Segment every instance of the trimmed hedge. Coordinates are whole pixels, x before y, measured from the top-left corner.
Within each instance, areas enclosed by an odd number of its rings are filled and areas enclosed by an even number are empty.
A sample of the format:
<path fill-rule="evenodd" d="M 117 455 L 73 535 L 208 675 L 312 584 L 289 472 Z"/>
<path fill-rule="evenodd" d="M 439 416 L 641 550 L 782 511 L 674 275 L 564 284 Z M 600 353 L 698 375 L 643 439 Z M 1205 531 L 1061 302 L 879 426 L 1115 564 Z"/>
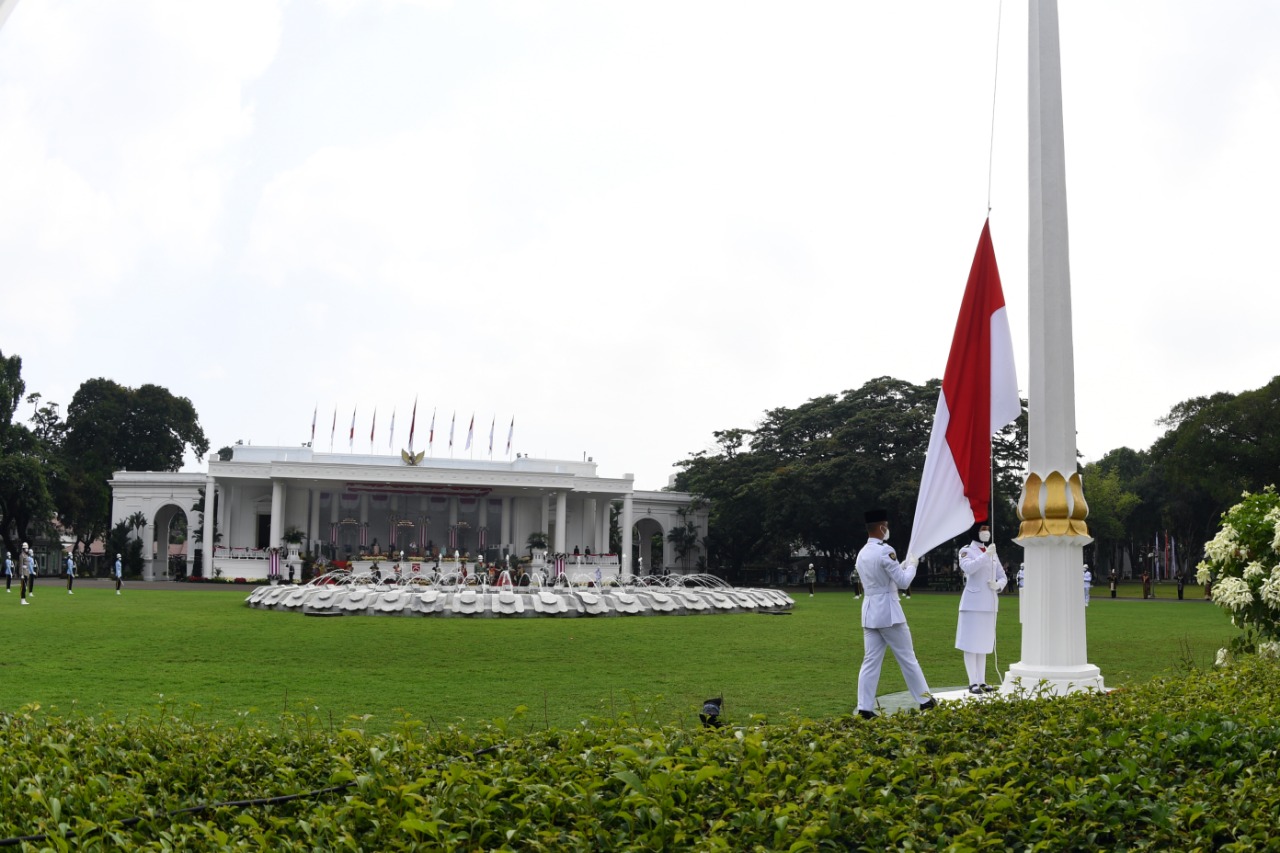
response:
<path fill-rule="evenodd" d="M 1249 657 L 1225 670 L 1197 672 L 1123 691 L 1030 701 L 1004 699 L 876 719 L 750 721 L 722 729 L 689 728 L 636 726 L 626 720 L 586 722 L 573 730 L 529 731 L 522 711 L 470 733 L 453 727 L 433 732 L 407 719 L 392 734 L 368 735 L 355 719 L 342 729 L 306 717 L 286 716 L 278 728 L 210 725 L 166 710 L 138 719 L 51 718 L 30 707 L 5 717 L 0 742 L 0 837 L 49 835 L 27 843 L 30 849 L 150 849 L 391 850 L 395 849 L 644 850 L 971 850 L 1158 849 L 1246 851 L 1280 848 L 1277 705 L 1280 664 Z M 339 788 L 272 805 L 199 807 L 221 802 L 318 791 Z"/>

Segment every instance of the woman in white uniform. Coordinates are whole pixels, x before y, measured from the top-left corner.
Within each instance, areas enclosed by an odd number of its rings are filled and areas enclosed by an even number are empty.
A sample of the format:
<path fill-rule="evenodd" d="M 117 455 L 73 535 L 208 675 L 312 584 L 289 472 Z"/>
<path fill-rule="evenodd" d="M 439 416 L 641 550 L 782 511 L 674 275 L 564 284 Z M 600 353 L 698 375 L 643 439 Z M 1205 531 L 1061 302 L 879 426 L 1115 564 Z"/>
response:
<path fill-rule="evenodd" d="M 960 566 L 965 578 L 965 585 L 961 595 L 955 647 L 963 652 L 969 681 L 969 692 L 976 695 L 997 690 L 985 682 L 986 657 L 994 650 L 998 595 L 1007 583 L 1007 578 L 998 558 L 995 546 L 990 543 L 990 528 L 988 522 L 981 522 L 975 527 L 976 539 L 961 549 L 959 556 Z"/>

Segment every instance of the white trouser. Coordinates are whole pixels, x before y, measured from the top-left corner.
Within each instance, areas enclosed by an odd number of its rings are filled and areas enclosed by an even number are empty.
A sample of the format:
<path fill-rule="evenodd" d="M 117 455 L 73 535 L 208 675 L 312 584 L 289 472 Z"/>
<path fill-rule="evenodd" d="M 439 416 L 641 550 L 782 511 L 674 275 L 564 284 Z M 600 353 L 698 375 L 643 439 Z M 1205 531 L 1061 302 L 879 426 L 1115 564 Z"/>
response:
<path fill-rule="evenodd" d="M 985 684 L 985 672 L 987 655 L 982 653 L 968 652 L 964 652 L 964 659 L 970 685 L 981 684 Z"/>
<path fill-rule="evenodd" d="M 863 628 L 865 653 L 858 680 L 858 710 L 874 711 L 876 707 L 876 693 L 886 646 L 892 650 L 910 692 L 918 703 L 925 702 L 930 690 L 914 652 L 911 635 L 907 623 L 903 622 L 884 628 Z"/>

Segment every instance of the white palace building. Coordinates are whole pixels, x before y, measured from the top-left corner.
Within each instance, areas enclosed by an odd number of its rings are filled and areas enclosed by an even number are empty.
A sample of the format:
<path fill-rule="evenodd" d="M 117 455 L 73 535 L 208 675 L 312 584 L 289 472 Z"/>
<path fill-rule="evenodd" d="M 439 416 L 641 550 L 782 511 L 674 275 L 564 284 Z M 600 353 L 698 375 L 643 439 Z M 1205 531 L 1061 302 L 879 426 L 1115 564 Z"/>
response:
<path fill-rule="evenodd" d="M 598 476 L 596 462 L 534 459 L 523 455 L 508 461 L 438 459 L 316 452 L 313 448 L 236 445 L 229 461 L 210 459 L 207 473 L 117 471 L 112 478 L 112 525 L 141 514 L 147 524 L 141 528 L 145 580 L 168 577 L 168 530 L 180 512 L 193 532 L 203 524 L 197 507 L 202 495 L 215 496 L 216 525 L 204 524 L 202 541 L 189 543 L 185 553 L 187 574 L 207 577 L 268 579 L 275 548 L 289 569 L 298 567 L 298 546 L 284 540 L 302 538 L 301 548 L 334 560 L 358 560 L 375 554 L 429 560 L 457 553 L 498 563 L 527 554 L 530 534 L 543 532 L 551 554 L 566 554 L 569 564 L 606 576 L 693 572 L 704 553 L 707 518 L 705 508 L 690 512 L 691 495 L 666 491 L 634 491 L 632 473 L 616 479 Z M 643 545 L 639 554 L 632 554 L 631 536 L 623 536 L 623 554 L 609 553 L 610 509 L 620 504 L 619 529 L 634 532 Z M 667 534 L 691 521 L 697 529 L 696 543 L 680 560 Z M 662 549 L 649 548 L 656 534 L 661 534 Z"/>

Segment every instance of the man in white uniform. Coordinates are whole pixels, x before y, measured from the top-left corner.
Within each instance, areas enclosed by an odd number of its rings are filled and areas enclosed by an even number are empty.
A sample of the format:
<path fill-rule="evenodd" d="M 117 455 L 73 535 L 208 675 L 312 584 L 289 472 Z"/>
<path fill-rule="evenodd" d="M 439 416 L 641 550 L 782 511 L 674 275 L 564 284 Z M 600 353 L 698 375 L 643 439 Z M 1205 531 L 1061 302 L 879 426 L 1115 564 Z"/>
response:
<path fill-rule="evenodd" d="M 865 719 L 875 718 L 876 694 L 881 668 L 886 647 L 892 650 L 910 692 L 923 711 L 936 707 L 936 701 L 931 697 L 927 683 L 914 652 L 912 639 L 898 595 L 898 590 L 907 588 L 915 577 L 916 565 L 899 565 L 894 551 L 887 543 L 889 536 L 888 513 L 884 510 L 872 510 L 865 514 L 869 542 L 858 553 L 856 568 L 862 583 L 864 596 L 861 613 L 865 653 L 859 676 L 857 714 Z"/>
<path fill-rule="evenodd" d="M 969 692 L 976 695 L 997 690 L 985 682 L 986 659 L 994 648 L 999 593 L 1007 583 L 1007 577 L 998 559 L 995 545 L 990 543 L 990 528 L 987 522 L 980 522 L 977 527 L 975 540 L 960 550 L 959 561 L 965 580 L 960 602 L 955 647 L 963 652 L 969 683 Z"/>

